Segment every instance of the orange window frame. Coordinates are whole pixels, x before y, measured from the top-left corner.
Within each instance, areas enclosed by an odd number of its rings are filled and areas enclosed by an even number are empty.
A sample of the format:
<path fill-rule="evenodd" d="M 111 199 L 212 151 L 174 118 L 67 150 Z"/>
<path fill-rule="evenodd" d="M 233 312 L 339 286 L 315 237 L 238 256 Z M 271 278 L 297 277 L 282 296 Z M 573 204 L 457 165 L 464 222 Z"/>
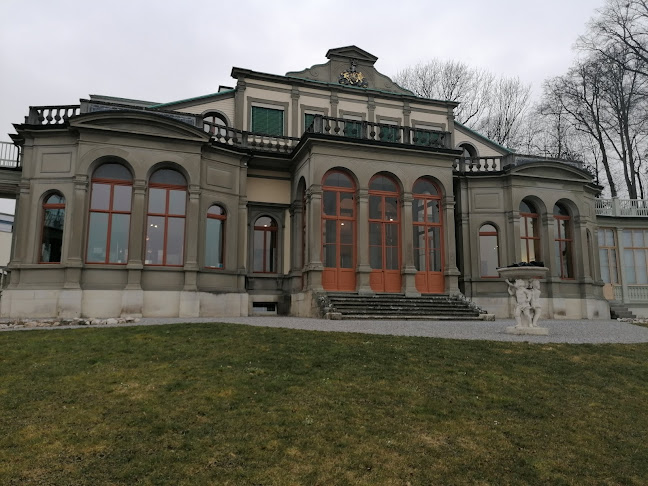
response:
<path fill-rule="evenodd" d="M 115 263 L 109 262 L 110 254 L 110 248 L 112 228 L 112 214 L 125 214 L 132 215 L 132 192 L 131 195 L 131 211 L 117 211 L 113 209 L 114 193 L 114 186 L 128 186 L 132 188 L 132 181 L 126 181 L 113 179 L 97 178 L 91 180 L 92 188 L 91 190 L 94 190 L 94 183 L 110 185 L 110 192 L 109 209 L 107 210 L 89 209 L 89 215 L 88 222 L 91 213 L 103 213 L 109 215 L 108 220 L 106 243 L 106 257 L 104 262 L 88 262 L 88 249 L 90 230 L 90 224 L 88 223 L 86 242 L 86 256 L 85 260 L 87 264 L 96 265 L 110 264 L 113 265 L 127 265 L 127 262 L 123 263 Z M 129 219 L 129 240 L 130 238 L 130 217 Z M 91 195 L 90 201 L 92 201 L 92 193 Z"/>
<path fill-rule="evenodd" d="M 150 216 L 157 217 L 164 217 L 165 223 L 165 228 L 163 242 L 163 256 L 162 263 L 145 263 L 146 266 L 156 266 L 179 267 L 184 267 L 186 228 L 186 215 L 187 204 L 186 200 L 187 190 L 187 185 L 174 185 L 154 183 L 149 183 L 149 189 L 165 189 L 165 213 L 153 213 L 149 212 L 150 199 L 150 193 L 147 199 L 147 228 L 146 237 L 148 240 L 148 219 Z M 182 255 L 180 259 L 183 263 L 179 264 L 167 264 L 167 250 L 168 234 L 169 230 L 168 221 L 169 217 L 174 218 L 182 218 L 185 222 L 183 226 L 184 229 L 182 239 L 183 244 Z M 183 214 L 169 213 L 169 204 L 170 192 L 173 190 L 185 191 L 185 209 Z"/>

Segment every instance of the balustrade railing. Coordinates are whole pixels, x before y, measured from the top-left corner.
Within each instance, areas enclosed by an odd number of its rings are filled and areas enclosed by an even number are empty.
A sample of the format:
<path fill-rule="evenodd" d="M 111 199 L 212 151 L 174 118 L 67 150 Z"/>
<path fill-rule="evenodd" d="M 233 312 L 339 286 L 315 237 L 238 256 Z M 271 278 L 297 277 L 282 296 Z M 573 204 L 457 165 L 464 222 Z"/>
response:
<path fill-rule="evenodd" d="M 355 139 L 369 140 L 410 145 L 421 147 L 450 148 L 450 136 L 449 132 L 422 129 L 390 124 L 330 117 L 320 115 L 316 115 L 311 125 L 306 128 L 306 133 L 311 133 L 331 135 Z"/>
<path fill-rule="evenodd" d="M 21 168 L 21 153 L 19 147 L 10 142 L 0 142 L 0 168 Z"/>
<path fill-rule="evenodd" d="M 648 199 L 626 199 L 612 198 L 610 199 L 597 199 L 595 202 L 595 215 L 600 216 L 629 217 L 648 217 Z"/>
<path fill-rule="evenodd" d="M 488 157 L 456 158 L 453 167 L 454 171 L 460 173 L 483 172 L 493 172 L 502 170 L 503 164 L 504 156 L 498 156 L 496 157 Z"/>
<path fill-rule="evenodd" d="M 64 105 L 60 106 L 34 106 L 30 107 L 29 114 L 26 118 L 26 123 L 33 125 L 56 125 L 66 123 L 70 117 L 80 114 L 80 105 Z"/>
<path fill-rule="evenodd" d="M 290 153 L 296 147 L 300 140 L 299 138 L 283 136 L 273 136 L 254 133 L 239 130 L 227 127 L 220 127 L 213 132 L 212 137 L 212 141 L 218 143 L 241 148 L 248 148 L 252 150 L 256 150 L 279 153 Z"/>

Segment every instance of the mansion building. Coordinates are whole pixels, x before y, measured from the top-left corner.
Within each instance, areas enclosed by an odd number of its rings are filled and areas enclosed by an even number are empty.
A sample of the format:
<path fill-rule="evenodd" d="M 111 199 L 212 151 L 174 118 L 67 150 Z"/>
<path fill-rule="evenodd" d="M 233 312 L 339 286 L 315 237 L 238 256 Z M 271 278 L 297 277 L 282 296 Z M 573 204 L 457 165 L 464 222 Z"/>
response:
<path fill-rule="evenodd" d="M 597 199 L 602 189 L 580 162 L 525 156 L 511 152 L 455 121 L 456 102 L 419 98 L 375 69 L 376 57 L 353 45 L 327 51 L 327 62 L 280 76 L 233 67 L 234 85 L 207 95 L 163 104 L 93 95 L 76 105 L 32 107 L 12 138 L 20 153 L 19 169 L 0 170 L 0 188 L 17 198 L 9 283 L 2 292 L 0 312 L 3 317 L 242 316 L 267 312 L 298 316 L 321 316 L 321 297 L 336 294 L 414 298 L 462 295 L 486 311 L 499 317 L 513 317 L 507 285 L 495 269 L 517 262 L 542 261 L 551 271 L 542 281 L 543 318 L 609 318 L 604 283 L 619 301 L 630 291 L 621 284 L 618 241 L 628 224 L 612 212 L 612 203 Z M 610 219 L 603 232 L 596 212 Z"/>

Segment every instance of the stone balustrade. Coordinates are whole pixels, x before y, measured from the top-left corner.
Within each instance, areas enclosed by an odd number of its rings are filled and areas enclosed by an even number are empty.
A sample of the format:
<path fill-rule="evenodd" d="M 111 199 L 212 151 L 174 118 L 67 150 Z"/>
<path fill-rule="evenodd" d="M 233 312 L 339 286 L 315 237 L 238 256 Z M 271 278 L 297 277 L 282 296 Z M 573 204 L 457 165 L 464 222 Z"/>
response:
<path fill-rule="evenodd" d="M 627 199 L 611 198 L 609 199 L 596 199 L 595 204 L 595 212 L 597 216 L 626 217 L 648 217 L 648 199 Z"/>

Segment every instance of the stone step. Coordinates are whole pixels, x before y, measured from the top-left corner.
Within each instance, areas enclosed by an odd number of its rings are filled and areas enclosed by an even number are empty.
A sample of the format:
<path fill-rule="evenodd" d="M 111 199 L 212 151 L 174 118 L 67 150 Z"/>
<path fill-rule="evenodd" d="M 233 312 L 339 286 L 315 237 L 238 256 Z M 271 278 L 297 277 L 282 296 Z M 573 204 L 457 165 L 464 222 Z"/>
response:
<path fill-rule="evenodd" d="M 328 308 L 322 308 L 323 313 L 330 312 L 331 318 L 340 319 L 374 319 L 445 320 L 478 320 L 484 318 L 476 309 L 457 297 L 444 294 L 425 295 L 416 297 L 409 297 L 402 294 L 388 294 L 360 295 L 356 293 L 334 292 L 327 294 Z"/>
<path fill-rule="evenodd" d="M 364 315 L 347 315 L 343 314 L 340 319 L 343 320 L 417 320 L 438 320 L 442 321 L 444 320 L 448 321 L 457 320 L 484 320 L 480 315 L 474 316 L 460 316 L 460 317 L 444 315 L 383 315 L 385 314 L 377 315 L 368 314 Z"/>

